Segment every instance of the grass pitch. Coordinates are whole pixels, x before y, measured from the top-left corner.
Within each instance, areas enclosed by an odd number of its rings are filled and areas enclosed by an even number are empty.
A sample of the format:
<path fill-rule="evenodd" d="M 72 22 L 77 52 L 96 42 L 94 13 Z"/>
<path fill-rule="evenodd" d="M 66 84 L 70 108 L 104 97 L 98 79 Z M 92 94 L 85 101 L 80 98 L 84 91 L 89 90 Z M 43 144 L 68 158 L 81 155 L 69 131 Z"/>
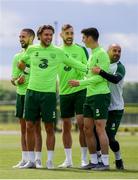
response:
<path fill-rule="evenodd" d="M 122 156 L 124 161 L 125 169 L 124 171 L 117 171 L 115 168 L 113 152 L 110 152 L 110 167 L 111 167 L 110 171 L 99 172 L 90 170 L 82 170 L 78 167 L 80 167 L 80 150 L 78 140 L 78 133 L 72 132 L 73 138 L 73 158 L 74 168 L 62 169 L 57 168 L 58 165 L 63 162 L 65 157 L 62 142 L 61 134 L 59 133 L 56 134 L 56 145 L 54 158 L 55 170 L 47 170 L 45 167 L 46 157 L 45 138 L 45 134 L 43 131 L 43 143 L 42 160 L 44 168 L 42 169 L 12 169 L 12 166 L 16 164 L 20 160 L 21 156 L 20 143 L 20 134 L 16 133 L 10 134 L 7 130 L 7 134 L 0 134 L 0 178 L 3 179 L 100 179 L 98 178 L 107 179 L 128 179 L 133 178 L 138 179 L 138 134 L 132 135 L 129 133 L 120 133 L 117 137 L 121 144 L 122 152 Z"/>

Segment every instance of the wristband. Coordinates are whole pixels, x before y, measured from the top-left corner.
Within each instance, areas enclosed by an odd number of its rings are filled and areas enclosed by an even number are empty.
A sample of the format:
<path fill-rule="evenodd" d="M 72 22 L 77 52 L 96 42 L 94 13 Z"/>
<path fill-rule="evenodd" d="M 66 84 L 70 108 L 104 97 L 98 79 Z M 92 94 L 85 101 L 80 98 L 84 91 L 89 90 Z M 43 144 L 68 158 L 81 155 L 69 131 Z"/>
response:
<path fill-rule="evenodd" d="M 24 70 L 24 74 L 29 74 L 30 70 L 30 69 L 31 68 L 26 66 Z"/>

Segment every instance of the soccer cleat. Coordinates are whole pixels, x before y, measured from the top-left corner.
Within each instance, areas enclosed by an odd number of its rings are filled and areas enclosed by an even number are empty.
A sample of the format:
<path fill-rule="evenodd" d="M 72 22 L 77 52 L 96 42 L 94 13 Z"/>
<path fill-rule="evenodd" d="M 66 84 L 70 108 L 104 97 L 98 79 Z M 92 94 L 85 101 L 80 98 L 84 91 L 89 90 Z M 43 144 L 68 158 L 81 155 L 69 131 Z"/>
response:
<path fill-rule="evenodd" d="M 43 167 L 40 159 L 36 159 L 38 160 L 35 160 L 35 165 L 37 169 L 38 167 L 38 169 Z"/>
<path fill-rule="evenodd" d="M 109 165 L 105 165 L 102 163 L 98 163 L 98 165 L 94 168 L 92 169 L 95 170 L 99 171 L 100 169 L 100 171 L 109 170 L 109 168 L 110 170 Z"/>
<path fill-rule="evenodd" d="M 46 164 L 46 168 L 49 169 L 54 169 L 54 166 L 52 161 L 47 161 Z"/>
<path fill-rule="evenodd" d="M 62 168 L 69 168 L 73 166 L 72 162 L 69 162 L 65 160 L 62 164 L 57 167 Z"/>
<path fill-rule="evenodd" d="M 121 170 L 125 169 L 124 168 L 123 162 L 121 158 L 120 160 L 116 160 L 115 162 L 116 166 L 116 169 Z"/>
<path fill-rule="evenodd" d="M 88 163 L 87 165 L 82 167 L 82 169 L 87 170 L 89 170 L 97 167 L 98 165 L 99 164 L 94 164 L 90 162 L 89 161 L 89 165 Z"/>
<path fill-rule="evenodd" d="M 35 162 L 29 161 L 23 166 L 18 167 L 21 169 L 33 168 L 36 168 Z"/>
<path fill-rule="evenodd" d="M 87 161 L 83 160 L 81 162 L 81 167 L 83 167 L 87 165 L 88 165 Z"/>
<path fill-rule="evenodd" d="M 21 160 L 17 165 L 13 166 L 13 168 L 19 168 L 23 166 L 27 163 L 25 160 Z"/>

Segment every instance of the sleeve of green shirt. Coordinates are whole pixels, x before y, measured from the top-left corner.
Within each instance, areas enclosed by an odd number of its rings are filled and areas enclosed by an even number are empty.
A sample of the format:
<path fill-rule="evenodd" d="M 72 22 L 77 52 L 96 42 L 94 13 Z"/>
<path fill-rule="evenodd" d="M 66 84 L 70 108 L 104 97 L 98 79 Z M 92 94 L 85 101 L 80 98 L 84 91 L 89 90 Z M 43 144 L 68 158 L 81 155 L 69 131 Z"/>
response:
<path fill-rule="evenodd" d="M 67 55 L 62 51 L 61 50 L 60 57 L 61 55 L 60 59 L 61 63 L 67 64 L 66 65 L 81 71 L 86 72 L 87 72 L 87 65 L 84 64 L 78 61 L 76 61 L 72 58 Z"/>
<path fill-rule="evenodd" d="M 96 61 L 97 61 L 96 66 L 98 66 L 105 71 L 108 71 L 109 69 L 109 67 L 110 63 L 108 55 L 104 53 L 100 53 L 99 56 Z M 79 83 L 80 81 L 80 86 L 86 86 L 91 84 L 95 84 L 99 83 L 103 81 L 103 77 L 102 77 L 99 75 L 97 75 L 93 74 L 92 77 L 84 80 L 80 80 Z M 92 75 L 91 68 L 89 71 L 89 75 L 91 73 Z"/>
<path fill-rule="evenodd" d="M 86 65 L 87 65 L 88 59 L 88 53 L 86 49 L 85 52 L 83 47 L 80 48 L 82 48 L 81 55 L 82 53 L 82 57 L 81 62 Z M 83 72 L 79 70 L 76 70 L 76 73 L 82 76 L 86 76 L 86 72 Z"/>
<path fill-rule="evenodd" d="M 29 55 L 30 51 L 30 48 L 28 48 L 24 53 L 21 59 L 20 60 L 27 64 L 28 61 L 30 57 Z"/>
<path fill-rule="evenodd" d="M 18 60 L 18 55 L 15 55 L 12 62 L 12 78 L 18 78 L 21 72 L 17 66 Z"/>
<path fill-rule="evenodd" d="M 119 62 L 117 65 L 118 65 L 117 68 L 116 74 L 121 76 L 123 78 L 125 75 L 125 67 L 123 66 L 124 65 Z"/>

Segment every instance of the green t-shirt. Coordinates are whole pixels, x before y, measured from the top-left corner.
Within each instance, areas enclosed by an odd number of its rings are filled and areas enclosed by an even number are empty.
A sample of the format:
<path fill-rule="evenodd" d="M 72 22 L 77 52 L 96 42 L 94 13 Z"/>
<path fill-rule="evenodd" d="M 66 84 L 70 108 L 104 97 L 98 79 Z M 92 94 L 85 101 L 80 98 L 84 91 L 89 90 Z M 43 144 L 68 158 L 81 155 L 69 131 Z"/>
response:
<path fill-rule="evenodd" d="M 99 47 L 98 47 L 94 49 L 93 49 L 88 61 L 88 67 L 89 69 L 87 77 L 85 80 L 80 80 L 80 86 L 87 86 L 87 97 L 90 96 L 98 94 L 106 94 L 110 92 L 108 85 L 107 80 L 103 78 L 99 75 L 93 74 L 91 70 L 93 66 L 98 66 L 105 71 L 108 72 L 110 63 L 110 61 L 109 57 L 107 53 L 103 48 Z"/>
<path fill-rule="evenodd" d="M 16 92 L 20 95 L 25 95 L 26 93 L 27 88 L 29 80 L 29 76 L 28 74 L 24 74 L 22 70 L 20 70 L 17 66 L 18 63 L 22 58 L 25 52 L 24 49 L 23 51 L 15 55 L 12 62 L 12 78 L 17 78 L 22 75 L 26 76 L 25 77 L 25 82 L 22 84 L 17 84 L 16 87 Z"/>
<path fill-rule="evenodd" d="M 79 91 L 86 88 L 86 87 L 79 86 L 74 88 L 70 87 L 68 83 L 68 81 L 74 79 L 79 80 L 84 79 L 84 75 L 86 74 L 74 68 L 72 68 L 64 64 L 61 64 L 58 75 L 59 75 L 59 91 L 60 95 L 69 94 Z M 83 47 L 80 46 L 76 44 L 74 44 L 70 46 L 66 46 L 64 45 L 60 47 L 64 52 L 73 58 L 74 58 L 75 61 L 78 61 L 86 65 L 87 63 L 87 56 L 83 48 Z"/>
<path fill-rule="evenodd" d="M 30 46 L 29 47 L 24 55 L 21 60 L 22 60 L 26 63 L 28 63 L 28 60 L 30 60 L 30 77 L 29 82 L 28 89 L 34 90 L 40 92 L 56 92 L 56 83 L 58 71 L 61 64 L 62 63 L 67 64 L 65 65 L 70 66 L 84 72 L 88 71 L 87 70 L 87 66 L 79 62 L 77 62 L 66 54 L 65 55 L 64 51 L 59 48 L 52 45 L 51 45 L 48 47 L 44 47 L 39 44 Z"/>

